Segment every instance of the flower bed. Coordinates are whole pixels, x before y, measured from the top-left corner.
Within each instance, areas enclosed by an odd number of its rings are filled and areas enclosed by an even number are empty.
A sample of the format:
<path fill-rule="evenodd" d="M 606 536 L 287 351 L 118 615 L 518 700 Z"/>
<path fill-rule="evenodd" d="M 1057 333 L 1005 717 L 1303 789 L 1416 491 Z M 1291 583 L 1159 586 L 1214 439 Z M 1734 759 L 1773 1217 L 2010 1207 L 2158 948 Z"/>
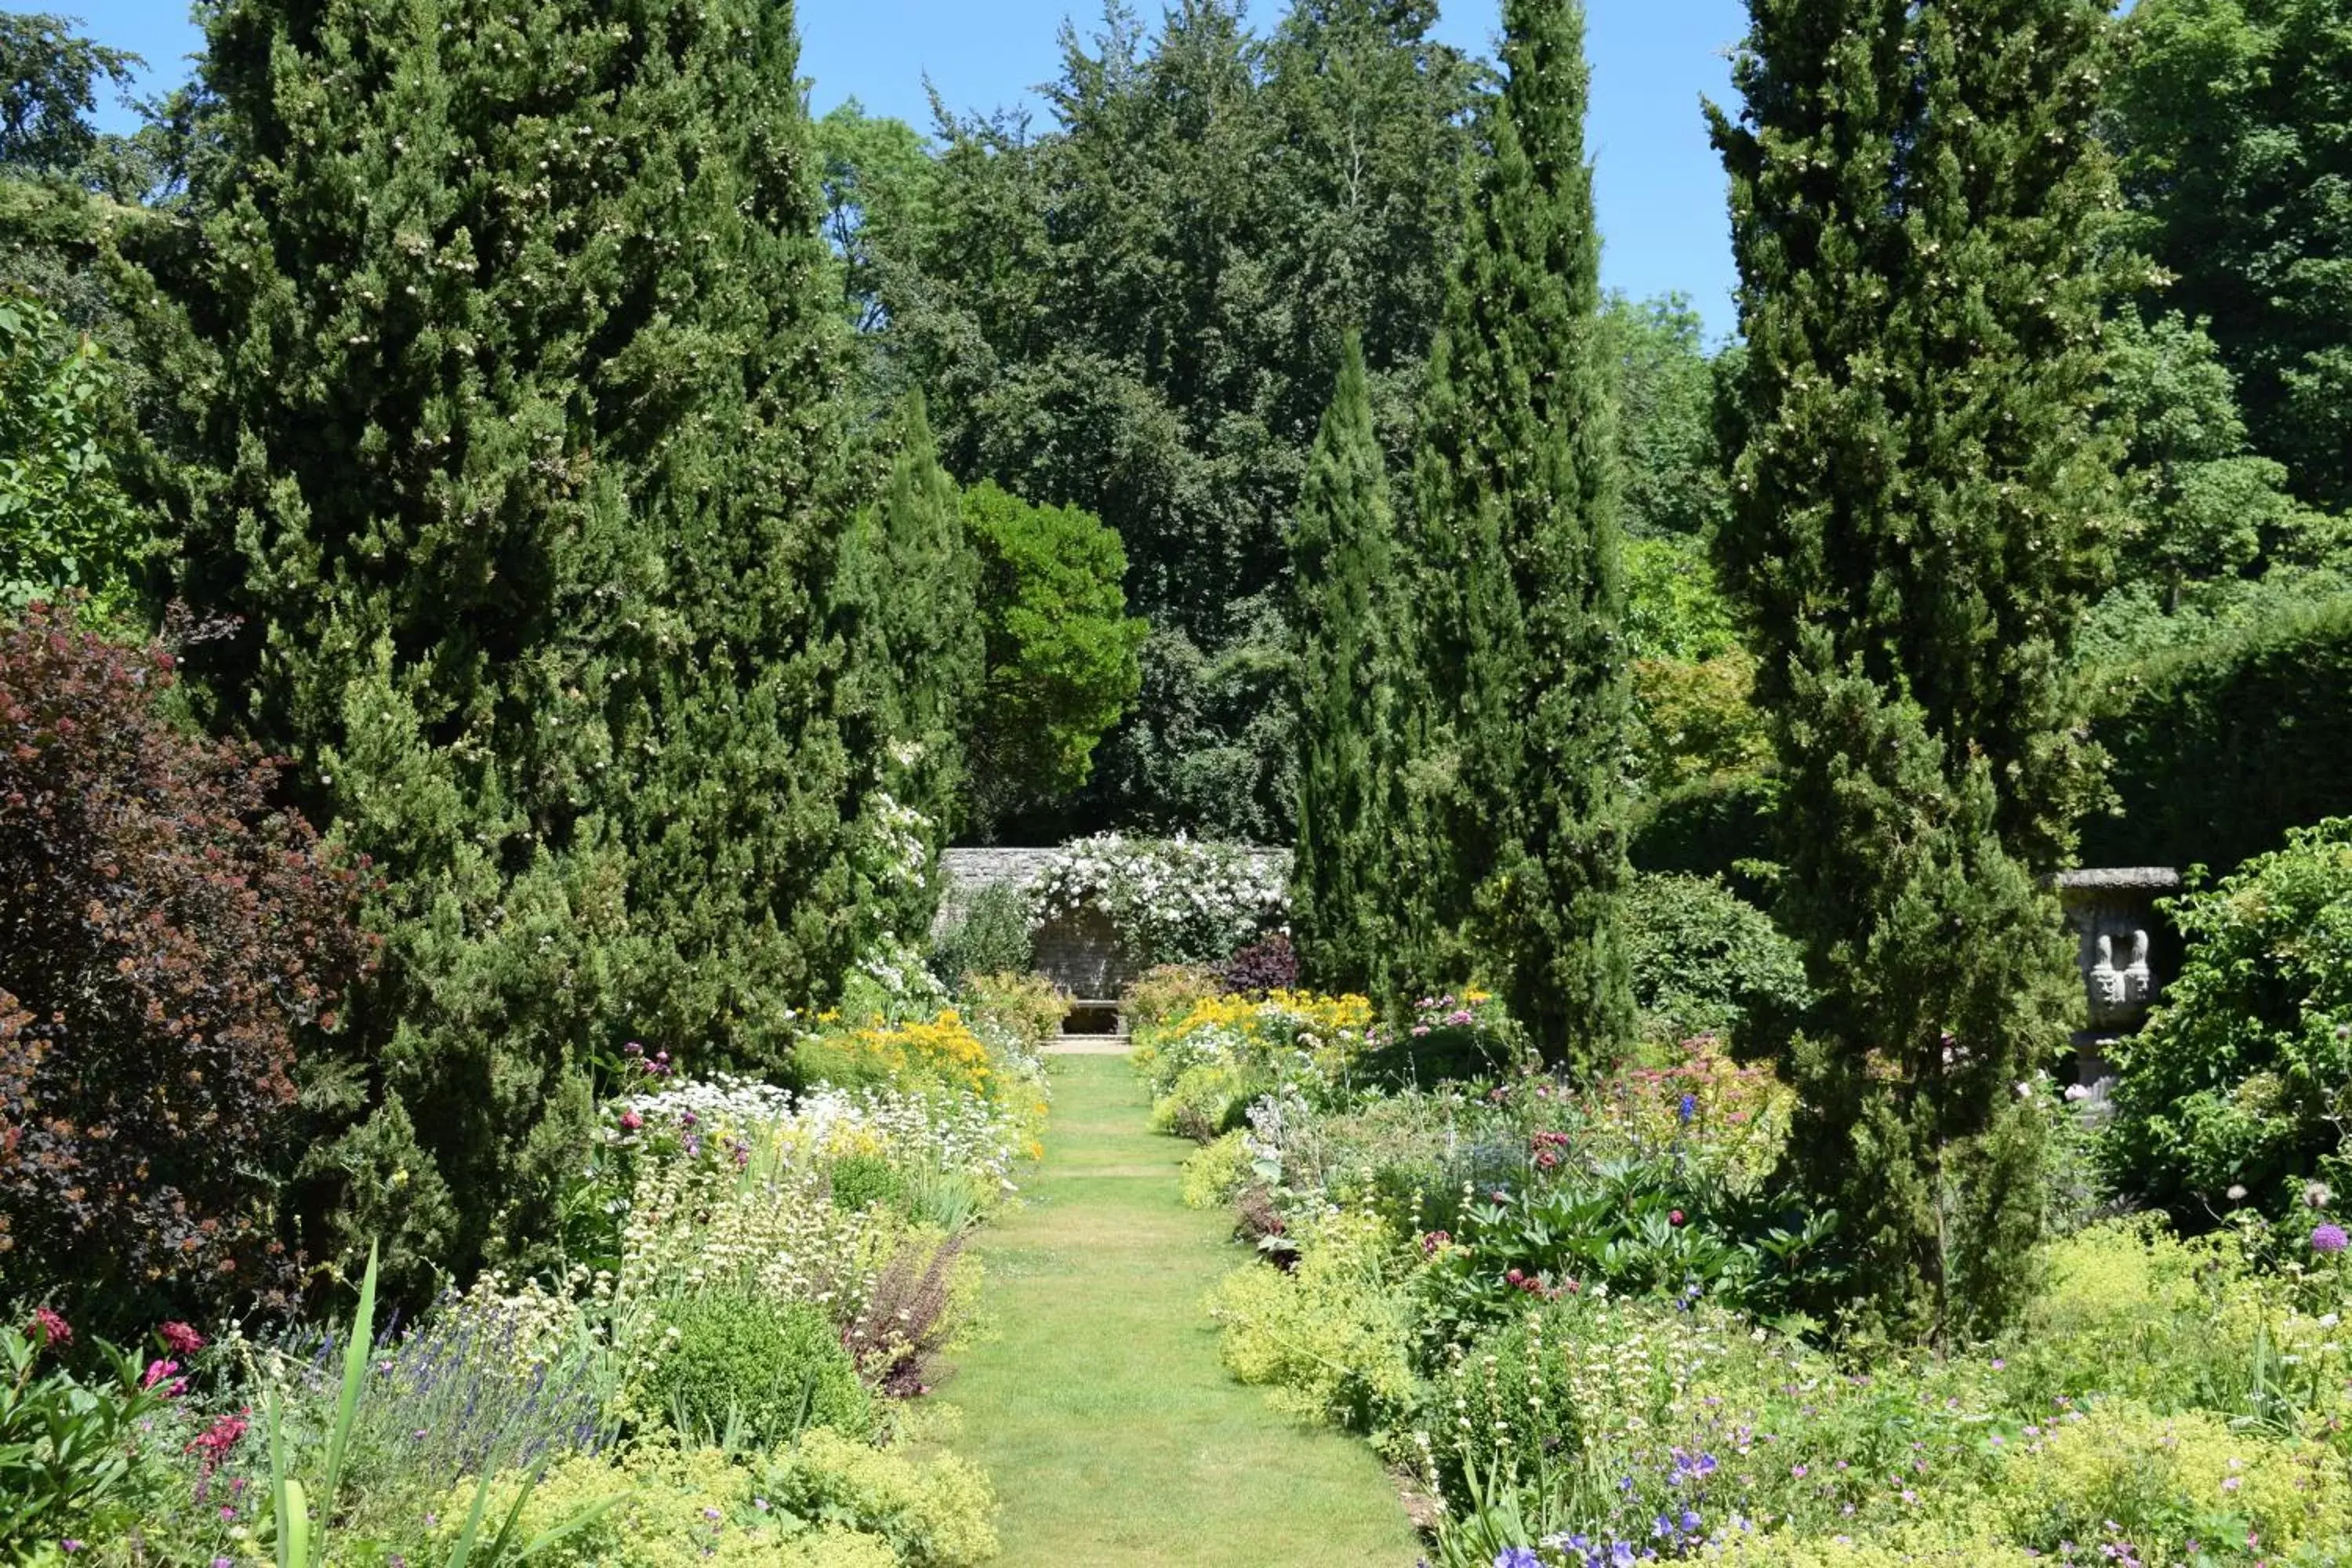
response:
<path fill-rule="evenodd" d="M 668 1566 L 713 1561 L 824 1568 L 959 1568 L 993 1556 L 993 1505 L 985 1478 L 949 1454 L 916 1458 L 902 1439 L 924 1432 L 925 1363 L 968 1325 L 978 1277 L 967 1237 L 1015 1189 L 1045 1107 L 1039 1047 L 1058 1021 L 1059 999 L 1025 977 L 978 978 L 958 1008 L 904 985 L 886 1004 L 919 1016 L 823 1021 L 803 1043 L 800 1089 L 739 1077 L 680 1078 L 667 1052 L 630 1048 L 621 1065 L 630 1089 L 605 1101 L 561 1200 L 570 1267 L 556 1278 L 484 1276 L 408 1326 L 375 1310 L 372 1267 L 355 1319 L 329 1331 L 162 1328 L 152 1361 L 74 1339 L 70 1323 L 47 1310 L 0 1339 L 16 1387 L 0 1414 L 0 1548 L 38 1561 L 211 1565 L 508 1560 L 535 1540 L 534 1563 Z"/>
<path fill-rule="evenodd" d="M 1213 1299 L 1228 1367 L 1292 1411 L 1360 1433 L 1431 1500 L 1431 1561 L 1441 1568 L 1594 1568 L 1649 1561 L 1722 1562 L 1769 1568 L 2074 1562 L 2197 1565 L 2340 1563 L 2352 1555 L 2352 1377 L 2342 1231 L 2315 1214 L 2288 1268 L 2262 1266 L 2276 1238 L 2261 1220 L 2185 1242 L 2155 1218 L 2100 1221 L 2047 1247 L 2044 1282 L 2023 1321 L 2000 1341 L 1937 1355 L 1850 1340 L 1837 1344 L 1787 1308 L 1831 1223 L 1780 1197 L 1773 1173 L 1792 1107 L 1786 1089 L 1704 1037 L 1582 1086 L 1533 1071 L 1433 1086 L 1366 1081 L 1379 1036 L 1344 998 L 1189 1001 L 1149 1030 L 1154 1083 L 1181 1109 L 1162 1122 L 1196 1134 L 1213 1099 L 1187 1090 L 1200 1073 L 1249 1064 L 1254 1094 L 1187 1165 L 1187 1201 L 1233 1204 L 1240 1230 L 1284 1267 L 1245 1266 Z M 1463 1026 L 1488 1004 L 1433 996 L 1405 1028 Z M 1341 1055 L 1302 1042 L 1313 1018 L 1375 1041 Z"/>

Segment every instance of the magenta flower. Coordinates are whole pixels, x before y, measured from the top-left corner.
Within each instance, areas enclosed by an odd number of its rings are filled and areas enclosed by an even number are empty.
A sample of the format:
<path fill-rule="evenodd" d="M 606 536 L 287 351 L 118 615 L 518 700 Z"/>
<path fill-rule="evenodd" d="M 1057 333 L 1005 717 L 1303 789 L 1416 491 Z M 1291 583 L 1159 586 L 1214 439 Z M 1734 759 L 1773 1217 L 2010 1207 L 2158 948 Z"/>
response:
<path fill-rule="evenodd" d="M 68 1323 L 63 1317 L 47 1306 L 36 1309 L 26 1331 L 27 1335 L 42 1344 L 54 1347 L 71 1343 L 72 1331 Z"/>
<path fill-rule="evenodd" d="M 2345 1251 L 2348 1241 L 2352 1241 L 2343 1228 L 2332 1223 L 2322 1223 L 2315 1227 L 2310 1236 L 2310 1244 L 2315 1251 L 2329 1255 L 2339 1254 Z"/>

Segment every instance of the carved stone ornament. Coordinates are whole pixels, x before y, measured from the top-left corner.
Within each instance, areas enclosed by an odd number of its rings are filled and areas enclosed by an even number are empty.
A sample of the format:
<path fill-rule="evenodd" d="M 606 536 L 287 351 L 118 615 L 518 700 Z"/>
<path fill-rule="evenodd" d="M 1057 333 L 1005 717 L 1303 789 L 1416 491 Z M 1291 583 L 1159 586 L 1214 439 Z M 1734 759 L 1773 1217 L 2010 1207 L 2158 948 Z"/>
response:
<path fill-rule="evenodd" d="M 2144 1022 L 2159 986 L 2151 964 L 2151 932 L 2157 925 L 2156 900 L 2178 893 L 2183 885 L 2179 872 L 2164 868 L 2088 869 L 2061 873 L 2055 881 L 2062 905 L 2078 937 L 2078 957 L 2094 1034 L 2111 1037 L 2135 1032 Z"/>

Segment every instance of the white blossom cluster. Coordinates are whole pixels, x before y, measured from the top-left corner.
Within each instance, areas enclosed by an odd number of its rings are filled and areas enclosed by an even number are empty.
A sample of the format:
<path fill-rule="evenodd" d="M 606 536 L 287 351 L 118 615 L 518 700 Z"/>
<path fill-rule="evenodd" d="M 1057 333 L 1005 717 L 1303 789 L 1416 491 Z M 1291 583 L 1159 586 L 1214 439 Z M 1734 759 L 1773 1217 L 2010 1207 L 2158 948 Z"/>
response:
<path fill-rule="evenodd" d="M 1034 921 L 1043 922 L 1091 905 L 1108 918 L 1131 956 L 1145 963 L 1215 962 L 1268 931 L 1284 927 L 1287 918 L 1287 856 L 1179 837 L 1133 840 L 1113 832 L 1073 842 L 1054 852 L 1030 889 Z"/>
<path fill-rule="evenodd" d="M 950 994 L 929 968 L 919 951 L 887 933 L 856 961 L 856 970 L 874 981 L 893 1003 L 904 1005 L 893 1010 L 909 1016 L 931 1016 L 950 1004 Z"/>
<path fill-rule="evenodd" d="M 759 1080 L 719 1075 L 623 1100 L 607 1137 L 691 1150 L 698 1158 L 721 1159 L 739 1144 L 765 1163 L 804 1168 L 846 1152 L 879 1153 L 895 1164 L 966 1173 L 1007 1184 L 1025 1136 L 1018 1118 L 971 1092 L 916 1094 L 876 1088 L 850 1090 L 824 1086 L 798 1094 Z"/>
<path fill-rule="evenodd" d="M 929 839 L 932 822 L 925 814 L 898 801 L 883 790 L 870 795 L 861 826 L 866 837 L 860 851 L 866 870 L 882 887 L 909 890 L 920 888 L 932 872 Z M 913 747 L 899 753 L 902 763 L 910 764 L 920 750 Z"/>

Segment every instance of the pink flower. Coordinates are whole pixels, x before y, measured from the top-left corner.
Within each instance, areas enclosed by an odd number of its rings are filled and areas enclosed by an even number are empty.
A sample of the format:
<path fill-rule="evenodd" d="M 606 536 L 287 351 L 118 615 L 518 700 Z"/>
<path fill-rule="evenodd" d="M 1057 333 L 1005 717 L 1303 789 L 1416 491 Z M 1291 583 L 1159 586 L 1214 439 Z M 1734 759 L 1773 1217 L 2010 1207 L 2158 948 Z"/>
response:
<path fill-rule="evenodd" d="M 223 1460 L 249 1430 L 249 1423 L 246 1416 L 224 1415 L 215 1418 L 208 1427 L 187 1445 L 184 1451 L 199 1455 L 201 1467 L 207 1474 Z"/>
<path fill-rule="evenodd" d="M 36 1309 L 25 1332 L 38 1343 L 53 1347 L 71 1343 L 72 1331 L 68 1323 L 63 1317 L 47 1306 Z"/>
<path fill-rule="evenodd" d="M 173 1360 L 157 1359 L 149 1363 L 142 1380 L 142 1388 L 154 1391 L 161 1385 L 161 1393 L 164 1398 L 176 1397 L 185 1390 L 185 1380 L 173 1376 L 180 1369 L 180 1363 Z"/>
<path fill-rule="evenodd" d="M 168 1349 L 181 1355 L 193 1354 L 205 1346 L 206 1340 L 190 1325 L 182 1321 L 173 1321 L 163 1323 L 157 1330 L 157 1336 Z"/>
<path fill-rule="evenodd" d="M 619 1124 L 624 1132 L 635 1133 L 643 1126 L 643 1116 L 635 1110 L 625 1110 L 619 1120 Z"/>

